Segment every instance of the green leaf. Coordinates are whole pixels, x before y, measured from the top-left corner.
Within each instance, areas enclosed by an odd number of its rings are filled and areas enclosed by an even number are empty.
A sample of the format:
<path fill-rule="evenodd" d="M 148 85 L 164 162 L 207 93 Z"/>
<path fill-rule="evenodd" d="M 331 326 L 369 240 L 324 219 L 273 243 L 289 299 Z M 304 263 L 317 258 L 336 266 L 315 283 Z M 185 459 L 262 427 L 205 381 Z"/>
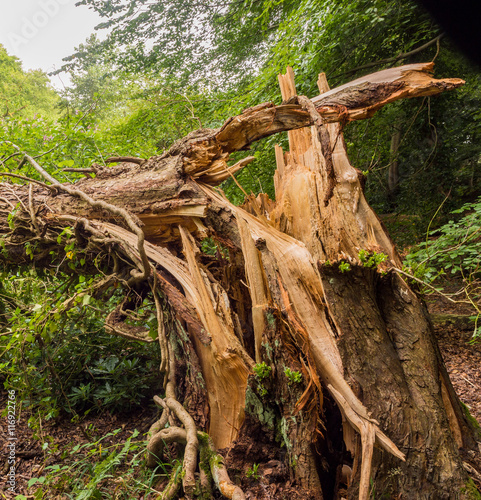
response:
<path fill-rule="evenodd" d="M 39 479 L 34 477 L 30 479 L 27 484 L 27 487 L 30 488 L 39 481 Z"/>

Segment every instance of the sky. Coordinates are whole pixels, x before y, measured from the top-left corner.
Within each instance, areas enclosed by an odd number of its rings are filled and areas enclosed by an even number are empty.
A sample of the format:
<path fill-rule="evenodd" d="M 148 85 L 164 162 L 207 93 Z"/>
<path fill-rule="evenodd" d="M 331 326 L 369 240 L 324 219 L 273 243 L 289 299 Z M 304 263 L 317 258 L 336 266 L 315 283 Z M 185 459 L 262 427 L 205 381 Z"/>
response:
<path fill-rule="evenodd" d="M 71 55 L 79 44 L 84 42 L 88 36 L 94 32 L 94 27 L 101 22 L 100 17 L 85 6 L 74 7 L 77 0 L 0 0 L 0 43 L 6 48 L 8 53 L 21 59 L 24 70 L 39 69 L 50 72 L 62 65 L 62 58 Z M 61 87 L 62 83 L 58 77 L 51 77 L 52 83 L 57 87 Z M 65 75 L 59 75 L 63 82 L 68 84 Z"/>

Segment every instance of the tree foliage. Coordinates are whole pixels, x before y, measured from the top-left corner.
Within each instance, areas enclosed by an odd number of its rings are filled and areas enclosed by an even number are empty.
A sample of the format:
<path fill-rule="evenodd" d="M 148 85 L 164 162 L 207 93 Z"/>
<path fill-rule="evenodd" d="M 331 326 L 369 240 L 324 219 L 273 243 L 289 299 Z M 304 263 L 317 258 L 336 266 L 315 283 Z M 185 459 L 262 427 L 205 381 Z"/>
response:
<path fill-rule="evenodd" d="M 466 88 L 458 94 L 412 102 L 403 102 L 385 110 L 369 123 L 350 126 L 346 131 L 349 144 L 364 144 L 354 152 L 356 166 L 366 174 L 368 200 L 382 213 L 424 214 L 399 241 L 407 244 L 420 235 L 444 198 L 450 197 L 439 217 L 466 201 L 471 201 L 481 193 L 481 181 L 476 167 L 480 153 L 478 130 L 481 83 L 478 71 L 463 59 L 423 8 L 413 2 L 318 0 L 304 0 L 300 2 L 263 0 L 250 1 L 164 2 L 102 2 L 83 0 L 82 4 L 89 5 L 107 19 L 100 27 L 111 30 L 106 39 L 76 53 L 65 67 L 78 69 L 89 65 L 107 52 L 112 63 L 118 67 L 159 76 L 160 85 L 188 93 L 193 81 L 196 87 L 192 94 L 219 97 L 217 109 L 230 114 L 238 113 L 241 109 L 268 100 L 278 101 L 276 76 L 288 65 L 293 67 L 300 80 L 298 94 L 317 95 L 315 83 L 318 72 L 325 71 L 332 87 L 379 68 L 436 58 L 438 74 L 463 74 L 467 81 Z M 274 169 L 271 143 L 255 145 L 258 162 L 238 176 L 246 191 L 274 193 L 272 183 L 268 180 Z M 398 163 L 399 179 L 394 189 L 388 186 L 388 173 L 393 162 Z M 225 190 L 238 202 L 244 194 L 229 180 Z M 396 130 L 401 132 L 401 142 L 395 154 L 390 150 L 391 139 Z M 226 106 L 221 102 L 233 96 L 233 102 Z M 209 127 L 212 121 L 208 118 L 202 122 Z M 212 116 L 215 106 L 205 115 Z M 123 50 L 114 50 L 122 44 Z"/>
<path fill-rule="evenodd" d="M 9 55 L 4 47 L 0 43 L 0 114 L 4 119 L 18 116 L 29 117 L 38 114 L 55 114 L 55 106 L 59 101 L 58 95 L 50 85 L 48 76 L 43 72 L 39 70 L 33 70 L 25 72 L 22 68 L 20 60 L 14 56 Z"/>

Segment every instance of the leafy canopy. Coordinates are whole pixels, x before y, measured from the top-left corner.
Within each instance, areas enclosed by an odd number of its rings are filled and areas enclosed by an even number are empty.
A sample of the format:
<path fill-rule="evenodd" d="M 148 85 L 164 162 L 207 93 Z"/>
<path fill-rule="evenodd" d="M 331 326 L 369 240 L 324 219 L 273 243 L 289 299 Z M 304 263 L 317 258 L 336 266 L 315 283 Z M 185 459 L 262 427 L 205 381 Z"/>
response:
<path fill-rule="evenodd" d="M 59 101 L 59 97 L 55 91 L 50 85 L 48 76 L 44 72 L 37 70 L 24 72 L 20 60 L 14 56 L 10 56 L 4 47 L 0 43 L 0 116 L 5 118 L 9 117 L 24 116 L 30 117 L 36 114 L 55 114 L 55 106 Z"/>

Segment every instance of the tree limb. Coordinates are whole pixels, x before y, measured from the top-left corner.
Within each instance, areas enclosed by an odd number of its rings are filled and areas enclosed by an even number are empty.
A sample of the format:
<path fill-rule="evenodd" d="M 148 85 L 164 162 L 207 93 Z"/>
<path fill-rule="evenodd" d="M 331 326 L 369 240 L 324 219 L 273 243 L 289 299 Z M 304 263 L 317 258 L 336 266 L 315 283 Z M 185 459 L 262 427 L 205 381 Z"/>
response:
<path fill-rule="evenodd" d="M 399 54 L 390 58 L 387 58 L 373 62 L 365 64 L 337 74 L 329 77 L 332 78 L 336 78 L 340 76 L 349 75 L 353 74 L 361 70 L 375 67 L 380 66 L 385 64 L 394 63 L 401 60 L 405 59 L 422 51 L 439 42 L 445 35 L 445 33 L 441 33 L 440 35 L 420 46 L 408 52 Z"/>

